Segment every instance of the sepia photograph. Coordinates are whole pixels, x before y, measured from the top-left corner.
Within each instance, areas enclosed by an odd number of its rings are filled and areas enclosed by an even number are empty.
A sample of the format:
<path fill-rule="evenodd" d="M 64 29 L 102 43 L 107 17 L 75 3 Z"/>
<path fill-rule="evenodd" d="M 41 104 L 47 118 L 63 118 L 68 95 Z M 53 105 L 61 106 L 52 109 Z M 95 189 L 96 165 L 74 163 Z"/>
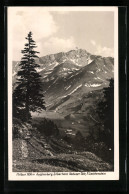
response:
<path fill-rule="evenodd" d="M 119 180 L 119 120 L 118 116 L 119 112 L 118 101 L 118 7 L 73 7 L 31 7 L 20 7 L 8 7 L 7 13 L 8 15 L 8 164 L 9 180 Z"/>

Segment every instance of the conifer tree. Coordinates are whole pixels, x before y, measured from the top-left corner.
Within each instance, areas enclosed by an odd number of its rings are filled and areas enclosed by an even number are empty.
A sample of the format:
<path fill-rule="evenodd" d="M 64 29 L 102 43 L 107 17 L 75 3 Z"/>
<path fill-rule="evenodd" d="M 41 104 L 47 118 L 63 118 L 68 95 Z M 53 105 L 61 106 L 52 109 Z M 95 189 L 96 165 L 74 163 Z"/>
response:
<path fill-rule="evenodd" d="M 37 54 L 40 53 L 34 50 L 37 47 L 35 42 L 32 38 L 32 32 L 29 32 L 27 37 L 26 38 L 27 42 L 25 45 L 24 50 L 21 51 L 23 55 L 19 64 L 20 65 L 20 69 L 17 74 L 18 78 L 17 79 L 17 86 L 14 91 L 13 96 L 13 111 L 14 117 L 22 119 L 24 121 L 29 121 L 31 117 L 31 112 L 39 112 L 43 109 L 45 109 L 44 95 L 43 94 L 41 82 L 41 77 L 37 71 L 36 72 L 36 68 L 41 67 L 36 63 L 35 59 L 38 58 Z"/>
<path fill-rule="evenodd" d="M 104 99 L 98 103 L 98 108 L 97 112 L 99 116 L 101 122 L 100 123 L 104 126 L 104 130 L 105 131 L 101 132 L 101 135 L 100 140 L 104 141 L 106 144 L 107 145 L 112 149 L 112 153 L 114 149 L 114 81 L 111 77 L 110 81 L 109 86 L 110 87 L 104 88 L 103 94 L 104 92 Z"/>

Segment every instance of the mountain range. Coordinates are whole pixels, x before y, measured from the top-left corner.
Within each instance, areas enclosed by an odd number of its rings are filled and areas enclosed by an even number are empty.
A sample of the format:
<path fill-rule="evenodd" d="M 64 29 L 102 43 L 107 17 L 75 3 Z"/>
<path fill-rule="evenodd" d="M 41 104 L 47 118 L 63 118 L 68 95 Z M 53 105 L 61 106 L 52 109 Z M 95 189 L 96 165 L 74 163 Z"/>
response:
<path fill-rule="evenodd" d="M 111 57 L 104 57 L 90 54 L 86 50 L 82 49 L 78 49 L 67 52 L 62 52 L 41 57 L 40 57 L 35 61 L 41 66 L 35 70 L 41 75 L 43 91 L 45 98 L 46 105 L 47 111 L 43 111 L 39 116 L 44 118 L 48 113 L 48 115 L 52 114 L 58 117 L 61 116 L 62 120 L 57 122 L 58 127 L 62 130 L 68 135 L 74 136 L 77 131 L 81 129 L 81 133 L 85 136 L 88 134 L 90 129 L 95 127 L 98 121 L 96 110 L 97 104 L 103 97 L 103 88 L 109 86 L 109 80 L 114 77 L 114 59 Z M 19 69 L 18 62 L 13 60 L 13 86 L 15 87 L 16 84 L 17 72 Z M 38 117 L 38 113 L 33 114 Z"/>

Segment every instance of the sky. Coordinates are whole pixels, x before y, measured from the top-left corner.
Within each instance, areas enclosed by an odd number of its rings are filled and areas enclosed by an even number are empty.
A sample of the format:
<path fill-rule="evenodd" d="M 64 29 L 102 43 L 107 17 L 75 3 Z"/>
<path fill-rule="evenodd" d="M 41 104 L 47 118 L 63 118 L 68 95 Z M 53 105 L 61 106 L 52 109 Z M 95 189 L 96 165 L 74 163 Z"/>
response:
<path fill-rule="evenodd" d="M 81 10 L 76 8 L 76 10 L 68 9 L 62 9 L 61 7 L 54 9 L 48 9 L 45 7 L 8 7 L 8 29 L 9 37 L 11 42 L 9 42 L 11 46 L 12 50 L 13 60 L 18 61 L 20 60 L 22 56 L 21 51 L 24 47 L 26 40 L 25 38 L 31 30 L 33 34 L 33 38 L 36 42 L 37 46 L 36 50 L 40 52 L 39 57 L 60 52 L 64 52 L 75 49 L 79 48 L 80 49 L 85 49 L 92 54 L 101 55 L 105 57 L 110 56 L 114 56 L 114 11 L 95 11 L 97 10 L 91 11 Z"/>

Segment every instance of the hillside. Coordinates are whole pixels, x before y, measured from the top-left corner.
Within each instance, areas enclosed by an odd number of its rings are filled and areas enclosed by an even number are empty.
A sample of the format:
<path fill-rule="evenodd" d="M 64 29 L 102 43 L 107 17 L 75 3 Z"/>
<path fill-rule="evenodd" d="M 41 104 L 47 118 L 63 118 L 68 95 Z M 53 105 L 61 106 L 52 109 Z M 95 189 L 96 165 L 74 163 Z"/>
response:
<path fill-rule="evenodd" d="M 71 172 L 100 171 L 111 171 L 113 170 L 113 166 L 105 161 L 98 157 L 94 154 L 88 151 L 77 151 L 73 148 L 72 144 L 67 143 L 62 139 L 56 136 L 57 137 L 46 137 L 42 135 L 38 131 L 34 131 L 34 129 L 32 129 L 30 124 L 23 124 L 19 121 L 21 120 L 18 120 L 14 121 L 14 128 L 18 128 L 20 132 L 19 137 L 15 137 L 13 140 L 13 171 L 16 172 Z"/>

